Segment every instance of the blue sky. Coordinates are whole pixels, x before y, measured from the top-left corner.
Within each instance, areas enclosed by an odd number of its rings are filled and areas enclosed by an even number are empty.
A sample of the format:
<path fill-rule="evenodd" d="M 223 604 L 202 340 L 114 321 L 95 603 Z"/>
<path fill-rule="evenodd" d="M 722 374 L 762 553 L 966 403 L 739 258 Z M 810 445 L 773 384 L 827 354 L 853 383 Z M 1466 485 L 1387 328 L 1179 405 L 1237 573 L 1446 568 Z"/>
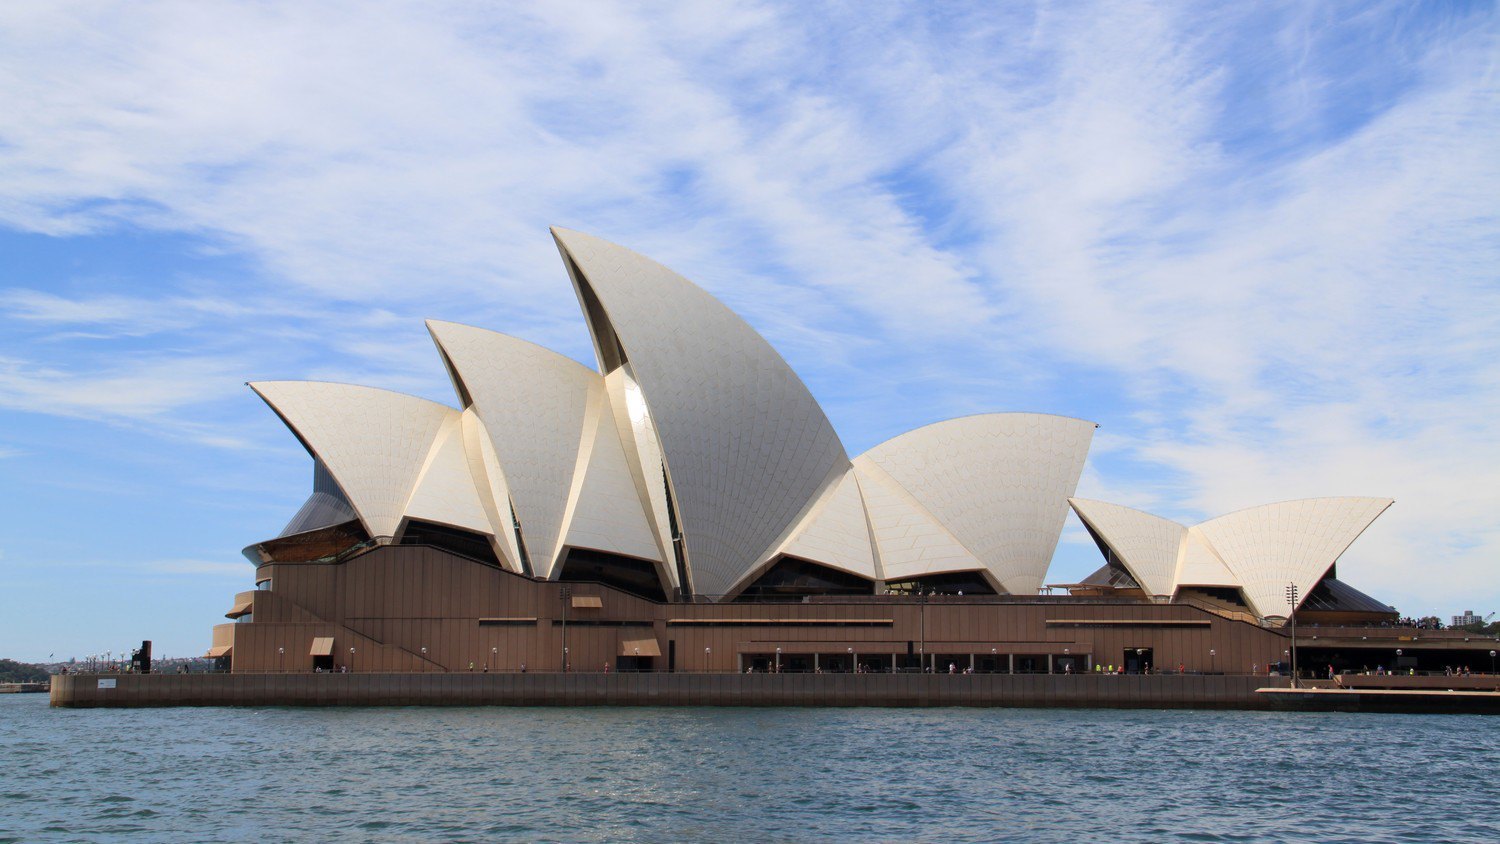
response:
<path fill-rule="evenodd" d="M 1340 576 L 1412 613 L 1500 610 L 1500 70 L 1500 19 L 1494 3 L 1016 4 L 619 4 L 552 2 L 505 15 L 482 4 L 20 4 L 0 5 L 0 657 L 82 656 L 152 638 L 167 655 L 201 653 L 234 592 L 252 585 L 238 548 L 278 532 L 310 487 L 310 459 L 242 382 L 278 378 L 342 379 L 453 401 L 421 319 L 452 319 L 515 334 L 591 363 L 588 335 L 546 229 L 555 224 L 599 234 L 665 262 L 720 296 L 773 341 L 824 404 L 851 454 L 924 423 L 979 410 L 1052 411 L 1101 424 L 1079 492 L 1190 522 L 1271 500 L 1339 494 L 1394 496 L 1397 502 L 1342 559 Z M 1070 521 L 1048 579 L 1068 581 L 1098 566 L 1097 551 Z"/>

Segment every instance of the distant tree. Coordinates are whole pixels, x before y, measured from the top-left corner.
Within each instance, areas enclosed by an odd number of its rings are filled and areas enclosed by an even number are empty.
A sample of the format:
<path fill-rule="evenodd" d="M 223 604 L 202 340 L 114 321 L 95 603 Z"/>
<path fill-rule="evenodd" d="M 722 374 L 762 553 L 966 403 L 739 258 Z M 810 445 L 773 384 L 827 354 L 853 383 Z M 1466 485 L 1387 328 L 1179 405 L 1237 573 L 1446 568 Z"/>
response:
<path fill-rule="evenodd" d="M 14 683 L 19 682 L 43 682 L 49 680 L 49 673 L 43 668 L 33 665 L 22 663 L 7 659 L 0 659 L 0 682 Z"/>
<path fill-rule="evenodd" d="M 1500 621 L 1489 622 L 1491 623 L 1478 622 L 1468 625 L 1463 625 L 1455 629 L 1477 634 L 1481 635 L 1496 636 L 1500 636 Z"/>

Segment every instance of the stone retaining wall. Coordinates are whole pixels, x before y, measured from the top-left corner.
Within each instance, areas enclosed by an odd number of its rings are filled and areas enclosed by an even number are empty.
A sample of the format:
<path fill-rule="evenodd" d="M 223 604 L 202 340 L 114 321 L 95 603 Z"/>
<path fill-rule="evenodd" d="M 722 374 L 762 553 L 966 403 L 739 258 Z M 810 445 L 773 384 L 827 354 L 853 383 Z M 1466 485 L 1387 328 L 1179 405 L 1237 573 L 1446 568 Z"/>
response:
<path fill-rule="evenodd" d="M 225 706 L 405 706 L 409 705 L 664 706 L 877 706 L 900 707 L 947 706 L 1241 709 L 1266 709 L 1268 704 L 1256 688 L 1285 685 L 1285 679 L 1234 675 L 955 675 L 887 674 L 495 673 L 382 673 L 294 674 L 104 675 L 64 675 L 53 678 L 51 705 L 62 707 Z"/>

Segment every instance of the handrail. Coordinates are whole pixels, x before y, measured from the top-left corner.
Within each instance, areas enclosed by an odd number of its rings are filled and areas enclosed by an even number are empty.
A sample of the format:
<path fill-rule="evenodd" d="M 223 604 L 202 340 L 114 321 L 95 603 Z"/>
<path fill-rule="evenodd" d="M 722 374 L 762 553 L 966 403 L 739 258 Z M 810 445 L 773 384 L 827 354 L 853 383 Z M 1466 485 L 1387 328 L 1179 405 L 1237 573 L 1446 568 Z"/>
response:
<path fill-rule="evenodd" d="M 1193 607 L 1226 619 L 1226 620 L 1237 621 L 1265 628 L 1273 627 L 1265 621 L 1249 613 L 1229 609 L 1189 596 L 1177 596 L 1172 602 Z"/>

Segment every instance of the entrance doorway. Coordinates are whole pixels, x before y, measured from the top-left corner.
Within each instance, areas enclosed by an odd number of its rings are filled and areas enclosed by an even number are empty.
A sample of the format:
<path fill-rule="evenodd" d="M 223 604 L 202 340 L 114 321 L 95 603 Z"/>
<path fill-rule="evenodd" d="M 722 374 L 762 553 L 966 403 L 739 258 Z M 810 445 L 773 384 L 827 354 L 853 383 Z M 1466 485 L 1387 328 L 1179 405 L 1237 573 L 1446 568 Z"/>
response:
<path fill-rule="evenodd" d="M 1154 653 L 1152 648 L 1126 648 L 1123 653 L 1123 663 L 1126 673 L 1133 674 L 1148 673 L 1154 664 Z"/>

